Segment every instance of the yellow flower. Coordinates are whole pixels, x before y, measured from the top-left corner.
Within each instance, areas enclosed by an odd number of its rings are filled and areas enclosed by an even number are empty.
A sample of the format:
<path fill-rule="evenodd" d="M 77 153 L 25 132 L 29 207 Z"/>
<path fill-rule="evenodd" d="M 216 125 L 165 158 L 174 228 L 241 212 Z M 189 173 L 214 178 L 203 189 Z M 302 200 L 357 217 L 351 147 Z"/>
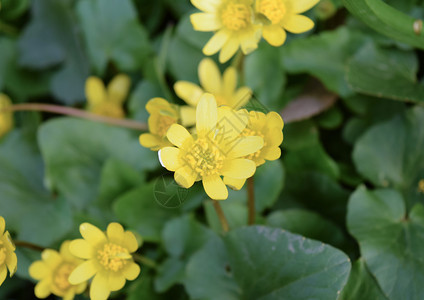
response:
<path fill-rule="evenodd" d="M 4 281 L 7 275 L 7 268 L 9 271 L 10 277 L 12 277 L 16 271 L 17 267 L 17 257 L 15 253 L 15 247 L 8 231 L 5 232 L 5 222 L 4 218 L 0 216 L 0 286 Z"/>
<path fill-rule="evenodd" d="M 128 93 L 131 84 L 130 79 L 127 75 L 119 74 L 113 78 L 106 89 L 104 84 L 100 78 L 92 76 L 86 80 L 85 92 L 88 103 L 88 110 L 93 113 L 107 117 L 124 118 L 125 116 L 123 105 Z"/>
<path fill-rule="evenodd" d="M 313 28 L 314 24 L 312 20 L 307 17 L 299 14 L 311 9 L 320 0 L 256 0 L 255 5 L 255 12 L 262 15 L 263 22 L 262 35 L 267 42 L 273 46 L 280 46 L 286 41 L 286 30 L 293 33 L 303 33 Z"/>
<path fill-rule="evenodd" d="M 238 109 L 247 103 L 250 99 L 253 91 L 247 87 L 242 87 L 236 90 L 238 77 L 236 69 L 233 67 L 228 67 L 222 77 L 218 67 L 212 59 L 206 58 L 199 63 L 198 71 L 201 87 L 193 83 L 186 81 L 179 81 L 175 83 L 174 88 L 177 95 L 192 107 L 181 107 L 181 117 L 183 126 L 190 126 L 195 124 L 195 108 L 197 105 L 201 95 L 206 92 L 214 95 L 218 106 L 226 105 L 234 109 Z"/>
<path fill-rule="evenodd" d="M 260 25 L 253 22 L 254 18 L 253 6 L 253 0 L 190 0 L 193 5 L 203 12 L 197 13 L 191 15 L 191 22 L 195 30 L 200 31 L 217 31 L 203 48 L 204 55 L 212 55 L 221 50 L 219 57 L 219 61 L 223 63 L 230 59 L 240 47 L 245 55 L 256 49 L 260 38 Z"/>
<path fill-rule="evenodd" d="M 13 105 L 9 97 L 4 94 L 0 93 L 0 138 L 5 135 L 10 131 L 11 131 L 14 125 L 13 115 L 13 111 L 2 112 L 3 109 L 6 109 Z"/>
<path fill-rule="evenodd" d="M 225 200 L 228 196 L 228 191 L 221 176 L 242 179 L 252 176 L 256 169 L 255 162 L 241 157 L 257 152 L 263 145 L 263 139 L 257 136 L 241 137 L 241 133 L 247 125 L 247 117 L 245 112 L 241 111 L 236 112 L 226 106 L 218 109 L 214 96 L 206 93 L 201 97 L 196 110 L 196 128 L 197 136 L 193 136 L 181 125 L 175 124 L 170 127 L 167 133 L 167 139 L 177 147 L 164 147 L 158 153 L 161 164 L 167 169 L 175 172 L 174 177 L 177 183 L 185 188 L 189 188 L 197 181 L 201 180 L 208 196 L 215 200 Z"/>
<path fill-rule="evenodd" d="M 166 135 L 167 131 L 172 124 L 177 123 L 179 116 L 177 106 L 170 103 L 166 100 L 162 98 L 152 98 L 146 105 L 146 110 L 149 112 L 150 116 L 148 120 L 148 124 L 150 133 L 145 133 L 140 135 L 139 140 L 141 145 L 154 151 L 156 151 L 166 146 L 173 145 L 167 140 Z"/>
<path fill-rule="evenodd" d="M 36 297 L 43 299 L 49 296 L 51 293 L 66 300 L 72 300 L 76 294 L 80 294 L 87 288 L 87 283 L 83 282 L 77 285 L 70 284 L 68 280 L 69 276 L 74 269 L 83 262 L 83 261 L 72 255 L 69 250 L 70 241 L 66 241 L 61 244 L 60 252 L 50 249 L 44 250 L 41 255 L 42 259 L 31 264 L 29 271 L 30 276 L 39 281 L 35 287 L 35 293 Z"/>
<path fill-rule="evenodd" d="M 88 223 L 84 223 L 80 225 L 80 232 L 83 238 L 72 241 L 70 245 L 70 250 L 73 255 L 86 260 L 71 273 L 69 278 L 69 282 L 76 285 L 88 280 L 94 276 L 91 284 L 90 293 L 91 300 L 103 300 L 108 298 L 111 291 L 117 291 L 124 287 L 126 280 L 134 280 L 140 274 L 140 267 L 135 263 L 131 254 L 137 250 L 138 246 L 137 241 L 133 233 L 124 230 L 120 224 L 116 223 L 110 223 L 107 228 L 106 234 L 96 227 Z"/>
<path fill-rule="evenodd" d="M 281 155 L 281 149 L 279 147 L 283 140 L 283 135 L 282 130 L 284 126 L 284 122 L 279 114 L 275 112 L 271 112 L 265 115 L 263 112 L 251 111 L 249 114 L 249 123 L 242 133 L 243 136 L 259 136 L 263 138 L 264 144 L 262 148 L 255 152 L 244 157 L 255 162 L 257 167 L 264 164 L 266 160 L 272 161 L 273 160 L 277 160 Z M 224 180 L 225 184 L 236 190 L 241 189 L 245 182 L 245 179 L 226 177 Z"/>

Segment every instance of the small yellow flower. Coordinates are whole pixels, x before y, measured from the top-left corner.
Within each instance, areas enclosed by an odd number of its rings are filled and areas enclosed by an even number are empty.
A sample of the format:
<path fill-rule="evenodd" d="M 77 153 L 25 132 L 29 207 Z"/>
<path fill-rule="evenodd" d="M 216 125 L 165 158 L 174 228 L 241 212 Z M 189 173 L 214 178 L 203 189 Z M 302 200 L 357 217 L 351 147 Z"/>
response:
<path fill-rule="evenodd" d="M 118 118 L 124 118 L 125 116 L 123 104 L 128 94 L 131 82 L 129 77 L 123 74 L 119 74 L 113 78 L 106 90 L 104 83 L 100 78 L 92 76 L 86 80 L 85 92 L 88 103 L 88 110 L 93 113 L 104 116 Z"/>
<path fill-rule="evenodd" d="M 140 135 L 139 140 L 141 145 L 154 151 L 157 151 L 163 147 L 173 145 L 167 140 L 166 135 L 167 131 L 171 125 L 177 123 L 179 119 L 179 114 L 177 106 L 170 103 L 166 100 L 162 98 L 152 98 L 146 105 L 146 110 L 149 112 L 150 116 L 148 120 L 148 124 L 150 133 L 145 133 Z"/>
<path fill-rule="evenodd" d="M 262 148 L 255 152 L 244 157 L 255 162 L 257 167 L 264 164 L 266 160 L 272 161 L 273 160 L 277 160 L 281 155 L 281 149 L 279 147 L 283 140 L 283 131 L 284 123 L 280 115 L 275 112 L 271 112 L 265 115 L 263 112 L 251 111 L 249 114 L 249 123 L 242 133 L 243 136 L 259 136 L 263 138 L 264 144 Z M 245 179 L 241 179 L 226 177 L 224 180 L 225 184 L 236 190 L 241 189 L 245 182 Z"/>
<path fill-rule="evenodd" d="M 247 115 L 242 111 L 237 112 L 227 107 L 217 108 L 216 99 L 210 94 L 206 93 L 201 97 L 196 110 L 196 136 L 191 135 L 182 125 L 175 124 L 170 127 L 167 133 L 168 140 L 177 147 L 164 147 L 158 153 L 161 164 L 167 169 L 175 172 L 174 177 L 177 183 L 185 188 L 190 188 L 195 182 L 201 180 L 208 196 L 215 200 L 225 200 L 228 196 L 228 191 L 221 176 L 239 179 L 245 179 L 253 175 L 256 169 L 255 162 L 242 157 L 258 151 L 263 145 L 263 138 L 255 136 L 242 137 L 241 133 L 247 125 Z"/>
<path fill-rule="evenodd" d="M 72 300 L 76 294 L 80 294 L 87 288 L 87 283 L 83 282 L 77 285 L 70 284 L 68 280 L 69 276 L 74 269 L 83 262 L 83 261 L 72 255 L 69 250 L 70 241 L 66 241 L 61 244 L 60 252 L 51 249 L 47 249 L 42 252 L 42 259 L 31 264 L 29 271 L 30 276 L 39 281 L 35 288 L 35 294 L 37 298 L 43 299 L 47 297 L 51 294 L 61 297 L 66 300 Z"/>
<path fill-rule="evenodd" d="M 193 83 L 186 81 L 179 81 L 175 83 L 174 88 L 176 94 L 188 104 L 191 105 L 189 107 L 185 106 L 181 107 L 181 117 L 183 126 L 190 126 L 195 124 L 195 109 L 202 94 L 206 92 L 214 95 L 218 106 L 226 105 L 234 109 L 238 109 L 247 103 L 250 99 L 253 91 L 247 87 L 242 87 L 237 89 L 237 70 L 233 67 L 228 67 L 222 77 L 218 67 L 212 59 L 206 58 L 199 63 L 198 71 L 201 87 Z"/>
<path fill-rule="evenodd" d="M 12 277 L 16 271 L 17 267 L 17 257 L 15 253 L 15 247 L 8 231 L 5 232 L 5 222 L 4 218 L 0 216 L 0 286 L 4 281 L 7 275 L 7 268 L 9 271 L 10 277 Z"/>
<path fill-rule="evenodd" d="M 125 231 L 121 225 L 117 223 L 110 223 L 107 228 L 106 234 L 98 228 L 88 223 L 84 223 L 80 225 L 80 232 L 83 238 L 72 241 L 70 245 L 70 250 L 73 255 L 86 260 L 71 273 L 69 278 L 69 282 L 76 285 L 86 281 L 93 277 L 90 290 L 90 298 L 93 300 L 103 300 L 108 298 L 111 291 L 118 291 L 124 287 L 126 280 L 133 280 L 138 277 L 141 268 L 135 263 L 131 254 L 138 249 L 137 241 L 133 233 L 129 231 Z"/>
<path fill-rule="evenodd" d="M 256 0 L 255 5 L 255 12 L 263 16 L 263 22 L 262 35 L 267 42 L 273 46 L 281 46 L 286 41 L 286 31 L 298 34 L 305 32 L 313 28 L 314 24 L 312 20 L 307 17 L 299 14 L 308 10 L 320 1 L 318 0 Z"/>
<path fill-rule="evenodd" d="M 256 49 L 261 36 L 260 31 L 260 25 L 254 23 L 253 0 L 191 0 L 191 3 L 203 12 L 197 13 L 191 15 L 191 22 L 195 30 L 200 31 L 212 31 L 216 32 L 203 48 L 204 55 L 212 55 L 221 50 L 218 60 L 222 63 L 228 61 L 240 47 L 245 55 Z"/>
<path fill-rule="evenodd" d="M 424 194 L 424 179 L 421 179 L 418 183 L 418 190 L 419 192 Z"/>
<path fill-rule="evenodd" d="M 10 131 L 12 130 L 14 125 L 13 112 L 9 111 L 5 112 L 2 112 L 3 109 L 6 109 L 13 105 L 9 97 L 4 94 L 0 93 L 0 138 L 5 135 Z"/>

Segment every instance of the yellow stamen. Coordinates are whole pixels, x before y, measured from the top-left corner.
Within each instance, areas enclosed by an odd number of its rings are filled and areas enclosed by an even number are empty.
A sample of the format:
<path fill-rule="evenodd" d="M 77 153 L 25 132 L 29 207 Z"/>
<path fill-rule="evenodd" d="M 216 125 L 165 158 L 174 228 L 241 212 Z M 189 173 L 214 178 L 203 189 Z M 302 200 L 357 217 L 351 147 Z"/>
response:
<path fill-rule="evenodd" d="M 261 0 L 258 9 L 260 13 L 267 17 L 272 23 L 273 24 L 279 24 L 282 20 L 284 17 L 286 13 L 286 7 L 282 1 L 280 0 Z"/>
<path fill-rule="evenodd" d="M 185 160 L 194 171 L 198 173 L 202 177 L 217 174 L 219 174 L 219 170 L 223 167 L 224 157 L 220 151 L 212 142 L 205 138 L 197 140 L 185 156 Z"/>
<path fill-rule="evenodd" d="M 241 3 L 233 2 L 229 2 L 223 9 L 221 15 L 221 19 L 224 26 L 233 31 L 237 31 L 245 28 L 250 24 L 251 13 L 249 7 L 246 5 Z"/>
<path fill-rule="evenodd" d="M 64 291 L 68 289 L 71 285 L 68 280 L 69 276 L 74 269 L 75 269 L 75 265 L 67 263 L 63 263 L 63 264 L 59 266 L 55 273 L 53 277 L 53 281 L 59 290 L 63 290 Z"/>
<path fill-rule="evenodd" d="M 122 269 L 126 265 L 128 260 L 132 258 L 127 249 L 115 244 L 111 243 L 106 243 L 103 248 L 97 251 L 97 258 L 100 264 L 104 266 L 106 270 L 118 271 Z"/>

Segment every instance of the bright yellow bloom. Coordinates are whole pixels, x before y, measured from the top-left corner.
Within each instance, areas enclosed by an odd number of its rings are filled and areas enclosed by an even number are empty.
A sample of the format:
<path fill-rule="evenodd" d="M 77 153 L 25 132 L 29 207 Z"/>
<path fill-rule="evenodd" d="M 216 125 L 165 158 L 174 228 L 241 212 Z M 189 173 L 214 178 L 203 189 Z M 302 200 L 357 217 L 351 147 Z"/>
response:
<path fill-rule="evenodd" d="M 281 155 L 281 149 L 279 147 L 283 140 L 283 131 L 284 123 L 280 115 L 275 112 L 271 112 L 265 115 L 263 112 L 251 111 L 249 114 L 249 123 L 242 133 L 243 136 L 259 136 L 263 138 L 265 145 L 259 150 L 244 157 L 251 160 L 252 160 L 259 166 L 265 163 L 266 160 L 272 161 L 273 160 L 277 160 Z M 245 179 L 240 179 L 227 177 L 223 180 L 227 185 L 236 190 L 241 189 L 245 182 Z"/>
<path fill-rule="evenodd" d="M 297 34 L 305 32 L 313 28 L 314 24 L 312 20 L 307 17 L 299 14 L 308 10 L 320 1 L 318 0 L 256 0 L 255 5 L 255 12 L 262 15 L 263 22 L 262 35 L 267 42 L 273 46 L 280 46 L 286 41 L 286 30 Z"/>
<path fill-rule="evenodd" d="M 214 96 L 206 93 L 201 97 L 196 110 L 196 128 L 197 136 L 191 135 L 183 126 L 175 124 L 170 127 L 167 133 L 168 140 L 177 147 L 164 147 L 158 153 L 161 164 L 167 169 L 175 172 L 174 177 L 177 183 L 185 188 L 189 188 L 197 181 L 201 180 L 208 196 L 215 200 L 225 200 L 228 196 L 228 191 L 221 176 L 239 179 L 245 179 L 253 175 L 256 169 L 255 162 L 242 157 L 258 151 L 263 145 L 263 138 L 255 136 L 242 137 L 241 133 L 247 125 L 247 114 L 243 111 L 234 111 L 226 106 L 218 109 Z"/>
<path fill-rule="evenodd" d="M 66 241 L 61 244 L 60 252 L 50 249 L 44 250 L 41 255 L 42 259 L 31 264 L 29 271 L 30 276 L 39 281 L 35 287 L 35 294 L 37 298 L 43 299 L 47 297 L 51 294 L 61 297 L 66 300 L 72 300 L 76 294 L 80 294 L 87 288 L 87 283 L 83 282 L 77 285 L 70 284 L 68 280 L 69 276 L 74 269 L 84 261 L 77 258 L 71 254 L 69 249 L 70 241 Z"/>
<path fill-rule="evenodd" d="M 163 147 L 173 145 L 167 140 L 166 135 L 167 131 L 172 124 L 177 123 L 179 119 L 179 115 L 177 106 L 170 103 L 166 100 L 162 98 L 152 98 L 146 105 L 146 110 L 149 112 L 150 116 L 148 120 L 148 124 L 150 133 L 145 133 L 140 135 L 139 140 L 141 145 L 154 151 L 157 151 Z"/>
<path fill-rule="evenodd" d="M 129 77 L 123 74 L 119 74 L 113 78 L 106 90 L 104 83 L 100 78 L 92 76 L 86 80 L 85 92 L 88 103 L 88 110 L 93 113 L 104 116 L 118 118 L 124 118 L 125 116 L 123 104 L 128 94 L 131 82 Z"/>
<path fill-rule="evenodd" d="M 135 263 L 131 254 L 138 249 L 137 241 L 133 233 L 129 231 L 125 231 L 121 225 L 117 223 L 110 223 L 107 228 L 106 234 L 96 227 L 88 223 L 84 223 L 80 225 L 80 232 L 83 238 L 74 240 L 70 243 L 70 250 L 73 255 L 86 260 L 73 271 L 69 277 L 70 284 L 79 284 L 88 280 L 94 276 L 91 284 L 90 293 L 91 300 L 103 300 L 108 298 L 111 291 L 117 291 L 124 287 L 126 280 L 133 280 L 138 277 L 141 268 Z"/>
<path fill-rule="evenodd" d="M 4 281 L 7 275 L 7 268 L 9 271 L 10 277 L 12 277 L 16 271 L 17 267 L 17 257 L 15 253 L 15 247 L 8 231 L 5 232 L 5 222 L 4 218 L 0 216 L 0 286 Z"/>
<path fill-rule="evenodd" d="M 193 5 L 203 12 L 197 13 L 191 15 L 191 22 L 195 30 L 200 31 L 214 31 L 216 32 L 203 48 L 204 55 L 212 55 L 221 50 L 218 60 L 222 63 L 228 61 L 240 47 L 245 55 L 256 49 L 260 38 L 260 25 L 254 23 L 253 0 L 190 0 Z"/>
<path fill-rule="evenodd" d="M 9 97 L 4 94 L 0 93 L 0 138 L 5 135 L 10 131 L 12 130 L 14 125 L 13 112 L 9 111 L 5 112 L 2 112 L 3 109 L 6 109 L 13 105 Z"/>
<path fill-rule="evenodd" d="M 233 67 L 228 67 L 222 77 L 218 67 L 212 59 L 206 58 L 200 62 L 198 69 L 199 80 L 202 87 L 187 81 L 179 81 L 175 83 L 174 88 L 177 95 L 187 103 L 191 107 L 181 107 L 181 117 L 183 126 L 190 126 L 195 124 L 195 109 L 202 94 L 206 92 L 214 95 L 218 106 L 226 105 L 234 109 L 238 109 L 247 103 L 250 99 L 253 91 L 247 87 L 242 87 L 237 89 L 237 70 Z"/>

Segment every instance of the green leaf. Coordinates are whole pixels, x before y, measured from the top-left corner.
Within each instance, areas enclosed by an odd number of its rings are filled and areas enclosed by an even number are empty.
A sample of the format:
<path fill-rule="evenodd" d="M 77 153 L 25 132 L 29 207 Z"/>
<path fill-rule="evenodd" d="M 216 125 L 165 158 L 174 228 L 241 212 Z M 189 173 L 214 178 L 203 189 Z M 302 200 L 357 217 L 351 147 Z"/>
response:
<path fill-rule="evenodd" d="M 311 211 L 299 209 L 287 209 L 289 210 L 277 211 L 272 212 L 266 219 L 266 224 L 271 227 L 275 227 L 287 230 L 293 233 L 299 234 L 308 238 L 319 240 L 325 243 L 327 243 L 339 248 L 345 243 L 345 238 L 341 229 L 334 223 Z"/>
<path fill-rule="evenodd" d="M 109 61 L 113 61 L 121 71 L 134 71 L 140 69 L 151 55 L 152 51 L 146 31 L 138 21 L 135 8 L 130 0 L 83 0 L 78 3 L 77 10 L 78 16 L 81 23 L 89 54 L 95 70 L 97 74 L 103 75 Z"/>
<path fill-rule="evenodd" d="M 275 299 L 306 299 L 310 298 L 328 300 L 337 299 L 338 293 L 346 282 L 350 269 L 350 263 L 348 257 L 339 250 L 315 241 L 277 229 L 260 226 L 253 226 L 231 231 L 222 238 L 214 238 L 192 257 L 186 269 L 187 277 L 185 281 L 185 286 L 190 297 L 197 299 L 221 299 L 225 300 L 236 299 L 268 300 Z"/>
<path fill-rule="evenodd" d="M 50 84 L 51 91 L 55 97 L 65 104 L 74 104 L 84 99 L 84 87 L 85 81 L 88 76 L 88 63 L 81 46 L 82 44 L 77 33 L 76 22 L 73 15 L 71 4 L 69 0 L 41 0 L 37 1 L 32 1 L 32 19 L 20 37 L 19 48 L 21 54 L 19 63 L 23 66 L 34 69 L 43 69 L 55 66 L 61 64 L 60 68 L 55 72 L 51 79 Z"/>
<path fill-rule="evenodd" d="M 137 137 L 128 130 L 110 126 L 90 121 L 68 118 L 62 118 L 43 123 L 39 132 L 39 143 L 46 165 L 47 179 L 51 188 L 56 189 L 68 200 L 80 209 L 89 206 L 97 197 L 97 191 L 100 181 L 100 176 L 104 163 L 112 158 L 130 165 L 136 170 L 140 171 L 156 167 L 157 163 L 156 153 L 142 147 L 138 143 Z"/>
<path fill-rule="evenodd" d="M 417 20 L 397 10 L 380 0 L 343 0 L 345 6 L 350 12 L 376 31 L 398 41 L 412 45 L 419 48 L 424 49 L 424 36 L 422 33 L 418 34 L 414 32 L 414 22 Z"/>
<path fill-rule="evenodd" d="M 375 185 L 381 187 L 393 187 L 400 190 L 404 193 L 405 197 L 408 202 L 407 207 L 412 207 L 415 202 L 420 201 L 424 203 L 424 194 L 420 193 L 418 186 L 418 181 L 424 178 L 424 153 L 422 150 L 424 147 L 424 133 L 422 129 L 424 126 L 424 108 L 416 107 L 409 110 L 403 115 L 397 116 L 390 120 L 376 125 L 367 131 L 356 143 L 353 153 L 353 159 L 357 169 L 361 174 Z"/>
<path fill-rule="evenodd" d="M 344 97 L 352 94 L 352 90 L 348 85 L 344 76 L 346 64 L 348 60 L 364 42 L 365 38 L 359 33 L 348 29 L 344 26 L 334 31 L 321 33 L 321 34 L 302 39 L 295 40 L 283 47 L 281 57 L 284 67 L 287 72 L 298 73 L 306 72 L 320 79 L 328 89 Z"/>
<path fill-rule="evenodd" d="M 353 263 L 353 264 L 349 279 L 340 296 L 340 300 L 361 300 L 365 299 L 382 300 L 389 300 L 384 295 L 378 285 L 377 281 L 372 276 L 369 271 L 363 259 L 360 259 Z"/>
<path fill-rule="evenodd" d="M 29 7 L 30 1 L 28 0 L 4 0 L 1 2 L 0 19 L 9 20 L 13 20 L 19 17 L 24 13 L 26 12 Z"/>
<path fill-rule="evenodd" d="M 370 191 L 362 186 L 353 193 L 349 201 L 347 222 L 350 233 L 359 241 L 362 256 L 370 271 L 377 280 L 384 294 L 390 299 L 424 299 L 422 284 L 424 277 L 424 262 L 421 257 L 424 252 L 424 237 L 422 233 L 424 229 L 424 208 L 420 203 L 414 206 L 407 216 L 404 201 L 401 194 L 395 190 L 385 189 Z"/>
<path fill-rule="evenodd" d="M 417 81 L 418 61 L 415 53 L 394 49 L 386 49 L 378 48 L 374 43 L 368 43 L 352 58 L 348 64 L 347 75 L 347 80 L 354 90 L 358 92 L 382 98 L 412 102 L 422 102 L 424 97 L 424 87 Z"/>

